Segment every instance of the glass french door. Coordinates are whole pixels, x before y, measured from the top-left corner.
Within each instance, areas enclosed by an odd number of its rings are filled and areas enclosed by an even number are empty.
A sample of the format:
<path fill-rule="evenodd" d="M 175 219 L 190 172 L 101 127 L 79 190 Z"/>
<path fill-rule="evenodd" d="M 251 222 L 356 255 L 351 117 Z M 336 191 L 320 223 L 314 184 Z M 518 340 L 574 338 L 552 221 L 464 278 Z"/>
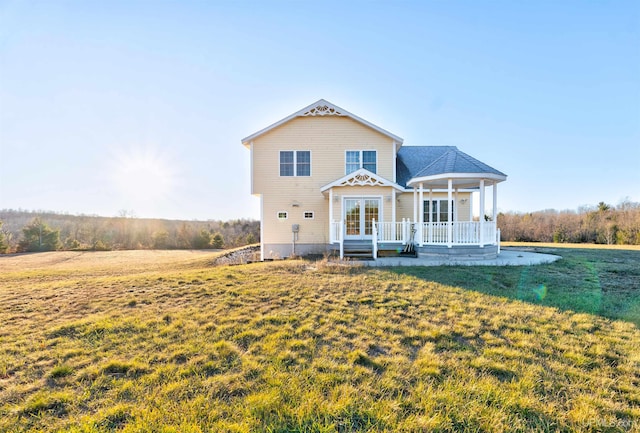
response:
<path fill-rule="evenodd" d="M 367 198 L 362 197 L 358 198 L 344 198 L 345 239 L 369 239 L 372 237 L 373 227 L 372 223 L 373 219 L 379 222 L 380 206 L 380 198 Z"/>

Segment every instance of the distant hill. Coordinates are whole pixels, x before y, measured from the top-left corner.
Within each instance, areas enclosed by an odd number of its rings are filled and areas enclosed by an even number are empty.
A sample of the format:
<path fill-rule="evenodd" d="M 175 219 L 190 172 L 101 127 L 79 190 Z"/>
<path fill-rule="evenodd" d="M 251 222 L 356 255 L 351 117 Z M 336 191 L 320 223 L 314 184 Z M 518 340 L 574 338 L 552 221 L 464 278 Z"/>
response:
<path fill-rule="evenodd" d="M 259 221 L 249 219 L 193 221 L 138 218 L 126 216 L 109 217 L 82 215 L 72 215 L 47 211 L 31 211 L 8 209 L 1 209 L 0 213 L 1 229 L 9 245 L 8 252 L 15 252 L 22 237 L 22 229 L 37 218 L 54 230 L 58 230 L 63 250 L 121 250 L 144 249 L 187 249 L 230 248 L 260 242 Z"/>

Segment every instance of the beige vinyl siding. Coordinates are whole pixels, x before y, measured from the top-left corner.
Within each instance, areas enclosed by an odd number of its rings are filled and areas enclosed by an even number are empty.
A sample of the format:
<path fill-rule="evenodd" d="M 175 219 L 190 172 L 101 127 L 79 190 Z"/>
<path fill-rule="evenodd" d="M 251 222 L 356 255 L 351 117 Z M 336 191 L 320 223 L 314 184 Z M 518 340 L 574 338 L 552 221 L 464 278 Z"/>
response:
<path fill-rule="evenodd" d="M 390 180 L 393 176 L 394 154 L 394 142 L 389 138 L 347 117 L 323 116 L 296 118 L 255 139 L 252 146 L 252 193 L 263 195 L 263 225 L 262 240 L 264 244 L 292 243 L 292 224 L 300 224 L 297 244 L 329 243 L 329 198 L 319 191 L 322 187 L 344 176 L 346 163 L 346 150 L 377 150 L 377 174 Z M 311 176 L 280 177 L 280 151 L 301 151 L 307 150 L 311 152 Z M 384 196 L 391 194 L 390 188 L 349 187 L 345 188 L 334 188 L 334 193 L 352 195 L 379 195 L 383 197 L 383 210 L 390 220 L 391 205 L 384 202 Z M 340 219 L 342 198 L 333 203 L 335 219 Z M 288 211 L 288 219 L 279 221 L 276 214 L 280 211 Z M 314 219 L 304 219 L 304 211 L 314 211 Z"/>
<path fill-rule="evenodd" d="M 297 243 L 328 243 L 328 201 L 318 191 L 315 197 L 300 198 L 300 195 L 293 197 L 285 192 L 280 195 L 264 195 L 263 200 L 263 211 L 264 227 L 262 235 L 263 243 L 287 243 L 292 241 L 292 224 L 299 224 L 300 228 Z M 288 211 L 288 219 L 279 221 L 276 214 L 280 211 Z M 314 219 L 304 219 L 304 211 L 314 211 Z M 294 200 L 299 206 L 293 206 Z"/>
<path fill-rule="evenodd" d="M 458 202 L 456 203 L 458 215 L 458 221 L 470 221 L 471 209 L 472 202 L 471 197 L 471 193 L 458 193 Z M 461 203 L 461 200 L 464 200 L 464 203 Z"/>
<path fill-rule="evenodd" d="M 302 189 L 312 188 L 318 195 L 321 187 L 345 175 L 345 158 L 347 150 L 377 150 L 377 174 L 389 180 L 393 180 L 393 166 L 395 162 L 393 156 L 394 143 L 391 139 L 347 117 L 332 116 L 322 117 L 317 116 L 296 118 L 253 140 L 253 181 L 252 190 L 254 194 L 280 194 L 280 189 L 289 187 L 291 182 L 295 182 Z M 279 151 L 306 150 L 311 151 L 311 177 L 279 177 Z"/>
<path fill-rule="evenodd" d="M 400 221 L 404 218 L 408 218 L 413 221 L 413 192 L 405 192 L 397 196 L 396 213 L 397 221 Z"/>

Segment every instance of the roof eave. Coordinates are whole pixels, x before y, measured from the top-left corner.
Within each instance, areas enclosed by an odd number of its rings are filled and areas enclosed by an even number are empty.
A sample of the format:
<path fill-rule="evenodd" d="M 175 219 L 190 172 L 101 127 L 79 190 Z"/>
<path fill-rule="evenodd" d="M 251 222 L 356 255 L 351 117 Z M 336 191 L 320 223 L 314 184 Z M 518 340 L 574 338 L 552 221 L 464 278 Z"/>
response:
<path fill-rule="evenodd" d="M 497 183 L 506 181 L 507 175 L 495 173 L 443 173 L 441 174 L 412 178 L 405 184 L 409 187 L 423 183 L 434 183 L 438 181 L 446 180 L 450 179 L 455 180 L 485 180 L 492 181 L 492 183 Z"/>

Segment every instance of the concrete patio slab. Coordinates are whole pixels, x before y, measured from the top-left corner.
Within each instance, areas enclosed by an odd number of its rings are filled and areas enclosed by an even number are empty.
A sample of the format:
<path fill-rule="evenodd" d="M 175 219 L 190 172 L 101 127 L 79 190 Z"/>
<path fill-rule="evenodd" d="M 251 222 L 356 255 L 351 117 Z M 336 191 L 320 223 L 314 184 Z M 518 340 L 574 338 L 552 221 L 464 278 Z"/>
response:
<path fill-rule="evenodd" d="M 459 257 L 445 258 L 421 258 L 399 257 L 389 257 L 379 258 L 375 260 L 361 260 L 357 262 L 365 266 L 383 267 L 400 266 L 441 266 L 445 265 L 458 266 L 522 266 L 535 265 L 553 262 L 562 258 L 561 256 L 510 249 L 502 249 L 499 255 L 493 259 L 467 259 Z"/>

